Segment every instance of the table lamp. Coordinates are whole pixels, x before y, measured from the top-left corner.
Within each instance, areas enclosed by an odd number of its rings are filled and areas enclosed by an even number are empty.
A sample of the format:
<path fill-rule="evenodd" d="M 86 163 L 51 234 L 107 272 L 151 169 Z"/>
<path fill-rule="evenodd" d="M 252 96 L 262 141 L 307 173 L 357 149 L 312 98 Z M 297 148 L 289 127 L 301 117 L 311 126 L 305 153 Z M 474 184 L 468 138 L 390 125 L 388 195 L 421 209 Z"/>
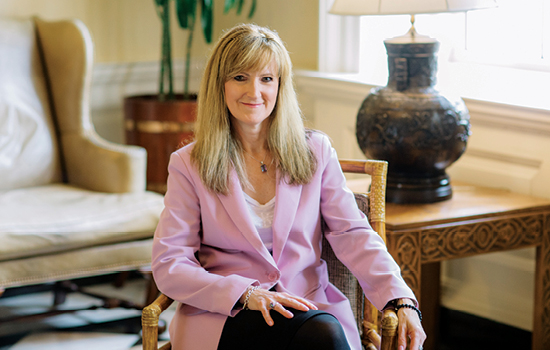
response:
<path fill-rule="evenodd" d="M 329 13 L 343 15 L 388 15 L 411 14 L 411 28 L 405 35 L 384 40 L 388 56 L 389 77 L 387 86 L 374 88 L 362 103 L 357 116 L 356 135 L 360 147 L 368 158 L 388 161 L 387 201 L 395 203 L 428 203 L 446 200 L 453 196 L 449 177 L 446 172 L 446 168 L 458 159 L 465 150 L 470 131 L 469 113 L 462 99 L 454 96 L 447 96 L 435 88 L 437 69 L 437 52 L 440 44 L 436 39 L 418 34 L 414 28 L 415 14 L 466 11 L 476 9 L 493 7 L 497 4 L 492 0 L 336 0 Z"/>

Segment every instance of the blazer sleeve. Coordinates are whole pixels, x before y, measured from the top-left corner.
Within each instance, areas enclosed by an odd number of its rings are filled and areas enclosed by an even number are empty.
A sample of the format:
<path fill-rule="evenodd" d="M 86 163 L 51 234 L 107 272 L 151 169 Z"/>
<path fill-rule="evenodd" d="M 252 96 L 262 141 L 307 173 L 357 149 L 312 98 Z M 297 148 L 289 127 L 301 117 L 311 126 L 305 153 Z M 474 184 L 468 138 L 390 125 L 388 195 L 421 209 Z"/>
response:
<path fill-rule="evenodd" d="M 222 276 L 208 272 L 201 265 L 196 256 L 201 244 L 200 230 L 201 226 L 200 199 L 197 183 L 199 179 L 190 163 L 189 154 L 179 151 L 172 154 L 169 163 L 169 173 L 165 198 L 165 208 L 162 213 L 155 233 L 152 254 L 152 271 L 159 290 L 171 298 L 182 303 L 189 313 L 200 312 L 204 310 L 229 316 L 234 314 L 234 306 L 250 284 L 259 285 L 258 281 L 236 275 Z"/>
<path fill-rule="evenodd" d="M 326 136 L 323 141 L 318 159 L 319 166 L 322 167 L 321 212 L 327 227 L 325 235 L 336 256 L 353 274 L 358 280 L 367 298 L 380 310 L 391 300 L 398 298 L 411 298 L 415 301 L 415 296 L 403 279 L 399 267 L 387 250 L 386 246 L 382 239 L 371 227 L 366 217 L 357 207 L 354 195 L 346 186 L 346 180 L 341 169 L 336 152 L 330 143 Z"/>

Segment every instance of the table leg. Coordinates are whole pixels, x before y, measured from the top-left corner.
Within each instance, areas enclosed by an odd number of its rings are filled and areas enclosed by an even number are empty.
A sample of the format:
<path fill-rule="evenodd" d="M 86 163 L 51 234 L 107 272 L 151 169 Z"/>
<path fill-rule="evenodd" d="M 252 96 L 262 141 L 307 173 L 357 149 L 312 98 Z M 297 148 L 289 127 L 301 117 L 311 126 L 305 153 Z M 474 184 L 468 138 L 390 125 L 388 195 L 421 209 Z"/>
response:
<path fill-rule="evenodd" d="M 420 297 L 420 305 L 423 315 L 423 326 L 427 335 L 427 339 L 424 345 L 424 350 L 434 350 L 438 348 L 439 339 L 440 301 L 440 279 L 441 263 L 439 262 L 422 264 L 421 269 L 421 287 L 422 293 Z"/>
<path fill-rule="evenodd" d="M 537 247 L 536 262 L 535 286 L 534 315 L 533 336 L 532 349 L 537 350 L 550 349 L 550 215 L 546 215 L 541 245 Z"/>

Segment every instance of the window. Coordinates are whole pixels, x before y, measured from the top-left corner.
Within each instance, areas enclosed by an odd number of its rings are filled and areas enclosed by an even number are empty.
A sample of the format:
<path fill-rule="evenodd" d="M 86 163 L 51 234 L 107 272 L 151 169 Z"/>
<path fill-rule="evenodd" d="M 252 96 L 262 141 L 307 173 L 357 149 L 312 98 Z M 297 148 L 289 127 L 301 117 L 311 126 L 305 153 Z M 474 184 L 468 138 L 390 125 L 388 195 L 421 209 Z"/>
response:
<path fill-rule="evenodd" d="M 550 104 L 541 92 L 547 90 L 547 83 L 550 79 L 550 0 L 497 0 L 498 8 L 478 10 L 465 13 L 446 13 L 417 15 L 415 25 L 418 33 L 436 38 L 440 43 L 438 80 L 441 86 L 457 88 L 464 97 L 550 109 Z M 361 80 L 378 85 L 385 85 L 387 81 L 387 56 L 383 41 L 388 38 L 405 34 L 410 27 L 410 16 L 405 15 L 397 16 L 361 16 L 360 21 L 360 49 L 358 69 Z M 531 91 L 517 93 L 517 86 L 528 86 Z M 505 94 L 513 92 L 513 100 Z"/>
<path fill-rule="evenodd" d="M 472 11 L 466 15 L 465 27 L 465 46 L 463 50 L 458 49 L 455 51 L 457 60 L 467 60 L 475 62 L 480 62 L 519 68 L 550 71 L 550 0 L 498 0 L 499 7 L 482 11 Z"/>
<path fill-rule="evenodd" d="M 468 61 L 522 68 L 541 70 L 550 70 L 550 0 L 498 0 L 498 8 L 473 11 L 466 13 L 447 13 L 416 16 L 416 27 L 420 34 L 425 34 L 435 37 L 443 44 L 449 45 L 452 50 L 452 59 L 456 61 Z M 362 54 L 367 56 L 369 50 L 378 50 L 383 47 L 381 42 L 386 38 L 404 34 L 409 28 L 408 16 L 363 16 L 361 20 Z"/>

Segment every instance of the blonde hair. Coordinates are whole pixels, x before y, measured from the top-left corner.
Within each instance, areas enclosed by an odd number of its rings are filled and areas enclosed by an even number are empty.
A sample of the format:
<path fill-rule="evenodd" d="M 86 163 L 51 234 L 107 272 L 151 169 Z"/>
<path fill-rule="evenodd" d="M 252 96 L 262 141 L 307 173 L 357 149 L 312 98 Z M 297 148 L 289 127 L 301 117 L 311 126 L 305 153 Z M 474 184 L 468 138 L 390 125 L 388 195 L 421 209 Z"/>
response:
<path fill-rule="evenodd" d="M 267 147 L 284 179 L 290 184 L 306 184 L 311 180 L 316 168 L 316 160 L 307 142 L 306 132 L 294 87 L 291 62 L 288 52 L 278 35 L 269 29 L 251 24 L 241 24 L 227 31 L 220 39 L 214 48 L 205 70 L 198 97 L 198 107 L 195 133 L 196 141 L 191 157 L 198 169 L 200 178 L 205 186 L 214 192 L 227 195 L 229 191 L 229 173 L 233 166 L 243 187 L 249 186 L 243 156 L 242 146 L 232 129 L 230 114 L 225 102 L 224 85 L 231 78 L 247 70 L 261 70 L 274 60 L 277 64 L 279 79 L 279 91 L 274 109 L 268 120 Z"/>

